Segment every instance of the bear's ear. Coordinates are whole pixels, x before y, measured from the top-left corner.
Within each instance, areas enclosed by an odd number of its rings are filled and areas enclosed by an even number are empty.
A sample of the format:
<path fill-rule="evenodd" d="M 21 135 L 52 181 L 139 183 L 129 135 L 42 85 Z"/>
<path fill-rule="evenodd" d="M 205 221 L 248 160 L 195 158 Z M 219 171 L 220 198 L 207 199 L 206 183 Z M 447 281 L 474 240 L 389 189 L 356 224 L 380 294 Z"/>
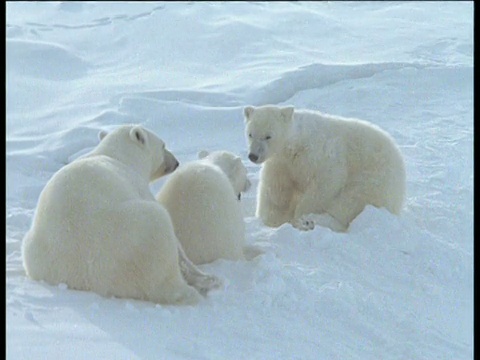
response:
<path fill-rule="evenodd" d="M 134 126 L 130 131 L 130 138 L 135 142 L 137 142 L 141 144 L 141 145 L 145 145 L 145 144 L 147 140 L 147 135 L 144 129 L 140 126 Z"/>
<path fill-rule="evenodd" d="M 202 159 L 209 155 L 209 152 L 205 150 L 201 150 L 198 154 L 198 159 Z"/>
<path fill-rule="evenodd" d="M 289 107 L 284 107 L 280 109 L 281 114 L 285 121 L 289 122 L 292 120 L 294 111 L 294 107 L 292 106 L 287 106 Z"/>
<path fill-rule="evenodd" d="M 255 108 L 252 106 L 247 106 L 244 108 L 244 112 L 245 122 L 248 122 L 251 116 L 252 115 Z"/>
<path fill-rule="evenodd" d="M 106 131 L 102 130 L 98 133 L 98 138 L 100 141 L 104 139 L 103 138 L 108 134 Z"/>

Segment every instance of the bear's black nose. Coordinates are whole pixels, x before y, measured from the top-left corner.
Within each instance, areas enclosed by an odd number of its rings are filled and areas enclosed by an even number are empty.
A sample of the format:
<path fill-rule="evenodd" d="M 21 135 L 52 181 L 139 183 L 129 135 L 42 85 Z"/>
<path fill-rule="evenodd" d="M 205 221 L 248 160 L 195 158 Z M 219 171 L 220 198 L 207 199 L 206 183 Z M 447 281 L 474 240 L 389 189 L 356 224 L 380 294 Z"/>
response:
<path fill-rule="evenodd" d="M 252 153 L 251 152 L 248 156 L 249 160 L 255 163 L 258 159 L 258 156 Z"/>

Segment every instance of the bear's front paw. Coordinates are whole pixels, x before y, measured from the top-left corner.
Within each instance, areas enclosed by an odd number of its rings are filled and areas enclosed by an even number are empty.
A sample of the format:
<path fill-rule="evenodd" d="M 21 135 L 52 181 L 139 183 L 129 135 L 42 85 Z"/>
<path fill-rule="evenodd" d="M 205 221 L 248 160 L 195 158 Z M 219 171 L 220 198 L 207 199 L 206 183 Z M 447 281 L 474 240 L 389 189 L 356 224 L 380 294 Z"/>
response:
<path fill-rule="evenodd" d="M 346 232 L 347 227 L 342 224 L 337 220 L 330 215 L 326 213 L 320 214 L 310 214 L 301 216 L 297 221 L 297 228 L 301 230 L 312 230 L 316 226 L 325 227 L 330 229 L 336 232 Z"/>
<path fill-rule="evenodd" d="M 315 222 L 313 218 L 309 215 L 304 215 L 299 218 L 293 221 L 292 224 L 294 227 L 300 230 L 305 231 L 313 230 L 315 227 Z"/>

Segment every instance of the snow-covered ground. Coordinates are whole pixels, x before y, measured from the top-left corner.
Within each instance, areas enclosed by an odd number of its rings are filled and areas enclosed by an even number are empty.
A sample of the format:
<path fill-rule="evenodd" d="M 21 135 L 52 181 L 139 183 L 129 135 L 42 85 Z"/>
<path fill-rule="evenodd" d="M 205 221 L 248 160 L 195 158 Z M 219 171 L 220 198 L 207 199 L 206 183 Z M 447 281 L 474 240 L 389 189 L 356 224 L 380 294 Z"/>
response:
<path fill-rule="evenodd" d="M 134 2 L 9 2 L 6 8 L 6 116 L 6 231 L 6 333 L 8 359 L 455 359 L 473 359 L 473 2 Z M 97 132 L 130 122 L 143 124 L 161 137 L 181 162 L 193 160 L 199 150 L 229 150 L 242 156 L 254 186 L 243 199 L 248 243 L 260 243 L 266 253 L 248 262 L 219 261 L 200 267 L 225 279 L 226 288 L 212 293 L 196 307 L 163 306 L 133 300 L 109 298 L 32 281 L 25 276 L 20 253 L 22 239 L 31 223 L 38 196 L 48 179 L 61 167 L 97 145 Z M 404 154 L 407 170 L 407 198 L 405 210 L 400 218 L 370 206 L 353 222 L 348 233 L 340 234 L 321 227 L 303 233 L 286 224 L 278 229 L 267 228 L 253 215 L 260 168 L 247 160 L 242 110 L 245 105 L 284 104 L 368 120 L 391 132 Z M 161 180 L 150 187 L 154 193 L 163 185 Z"/>

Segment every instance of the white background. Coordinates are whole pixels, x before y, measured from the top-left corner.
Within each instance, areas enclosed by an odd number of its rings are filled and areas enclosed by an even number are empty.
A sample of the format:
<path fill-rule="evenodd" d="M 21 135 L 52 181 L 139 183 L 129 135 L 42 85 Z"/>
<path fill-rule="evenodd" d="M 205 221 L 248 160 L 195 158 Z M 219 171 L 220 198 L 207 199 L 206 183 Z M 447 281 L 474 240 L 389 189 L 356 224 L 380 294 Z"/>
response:
<path fill-rule="evenodd" d="M 254 3 L 232 2 L 113 3 L 95 2 L 11 2 L 7 3 L 6 76 L 6 196 L 6 322 L 8 359 L 467 359 L 473 358 L 473 2 L 262 2 Z M 158 134 L 182 163 L 194 160 L 199 150 L 228 150 L 242 156 L 254 187 L 243 197 L 248 242 L 260 244 L 266 253 L 249 262 L 216 261 L 201 268 L 225 279 L 226 289 L 214 292 L 196 307 L 163 306 L 133 300 L 108 298 L 26 279 L 21 259 L 21 242 L 31 223 L 38 196 L 49 178 L 63 166 L 97 145 L 97 133 L 125 123 L 140 123 Z M 307 108 L 371 121 L 392 134 L 405 157 L 407 173 L 407 201 L 400 218 L 370 206 L 353 222 L 348 233 L 341 234 L 319 227 L 310 232 L 300 232 L 287 224 L 275 230 L 264 226 L 253 216 L 260 168 L 247 160 L 242 107 L 269 103 Z M 161 180 L 151 186 L 153 193 L 161 187 Z"/>

